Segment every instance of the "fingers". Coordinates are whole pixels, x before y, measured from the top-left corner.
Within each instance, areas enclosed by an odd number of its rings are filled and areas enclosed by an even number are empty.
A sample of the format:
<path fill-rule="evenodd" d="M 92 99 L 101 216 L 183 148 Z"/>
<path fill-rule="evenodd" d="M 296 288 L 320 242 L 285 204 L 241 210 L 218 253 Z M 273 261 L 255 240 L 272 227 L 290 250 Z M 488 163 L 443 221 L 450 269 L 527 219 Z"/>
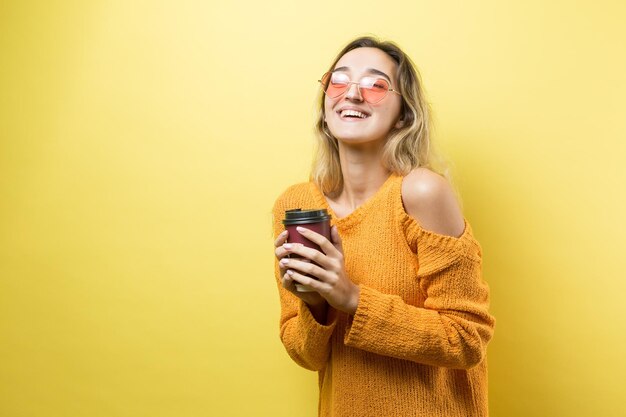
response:
<path fill-rule="evenodd" d="M 274 243 L 275 247 L 278 247 L 282 245 L 287 241 L 288 236 L 288 232 L 289 231 L 285 230 L 279 234 Z"/>
<path fill-rule="evenodd" d="M 288 231 L 286 230 L 281 233 L 278 236 L 274 243 L 275 245 L 275 255 L 278 260 L 279 260 L 285 257 L 288 253 L 283 246 L 283 244 L 287 241 L 288 235 Z"/>
<path fill-rule="evenodd" d="M 290 274 L 284 273 L 282 277 L 281 281 L 282 286 L 289 291 L 293 292 L 295 288 L 295 286 L 292 278 Z"/>
<path fill-rule="evenodd" d="M 307 239 L 318 245 L 326 255 L 333 256 L 337 256 L 339 252 L 335 246 L 325 237 L 320 234 L 300 226 L 296 228 L 298 232 Z"/>
<path fill-rule="evenodd" d="M 298 277 L 298 279 L 302 279 L 303 277 L 301 274 L 295 273 L 293 271 L 289 271 L 285 273 L 281 279 L 281 283 L 284 288 L 298 297 L 303 299 L 304 294 L 310 294 L 310 291 L 302 292 L 297 288 L 296 284 L 303 285 L 297 280 L 293 278 L 294 275 Z M 309 302 L 306 299 L 305 302 Z"/>
<path fill-rule="evenodd" d="M 298 281 L 293 278 L 294 274 L 289 274 L 285 273 L 282 279 L 283 287 L 288 291 L 305 302 L 306 303 L 311 306 L 316 305 L 326 304 L 326 300 L 317 292 L 312 287 L 302 284 Z"/>
<path fill-rule="evenodd" d="M 293 283 L 294 281 L 298 283 L 306 286 L 319 293 L 327 292 L 328 285 L 322 282 L 313 278 L 303 275 L 296 271 L 289 269 L 285 275 L 291 279 Z M 295 286 L 295 284 L 291 284 Z"/>
<path fill-rule="evenodd" d="M 307 247 L 302 244 L 298 243 L 288 243 L 284 244 L 282 248 L 289 254 L 299 255 L 299 257 L 305 258 L 314 262 L 326 268 L 330 267 L 330 259 L 325 255 L 319 251 L 315 249 Z M 283 257 L 280 259 L 284 259 L 284 255 Z"/>
<path fill-rule="evenodd" d="M 319 266 L 311 262 L 304 260 L 293 259 L 287 258 L 282 258 L 279 263 L 281 269 L 285 269 L 289 268 L 288 273 L 292 270 L 294 270 L 304 275 L 311 275 L 319 280 L 326 282 L 332 279 L 331 274 L 327 271 Z"/>

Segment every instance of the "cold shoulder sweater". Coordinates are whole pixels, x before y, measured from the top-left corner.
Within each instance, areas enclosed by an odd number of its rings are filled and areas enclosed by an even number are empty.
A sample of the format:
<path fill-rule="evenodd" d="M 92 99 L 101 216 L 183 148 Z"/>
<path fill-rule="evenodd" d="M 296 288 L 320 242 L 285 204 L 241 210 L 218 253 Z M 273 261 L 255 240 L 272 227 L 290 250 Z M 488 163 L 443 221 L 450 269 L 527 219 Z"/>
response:
<path fill-rule="evenodd" d="M 290 186 L 276 201 L 273 209 L 275 237 L 285 229 L 281 223 L 285 210 L 297 208 L 325 208 L 329 211 L 342 239 L 346 273 L 361 289 L 356 313 L 352 316 L 329 307 L 327 323 L 318 323 L 305 303 L 281 286 L 278 261 L 275 267 L 281 305 L 280 336 L 289 356 L 302 367 L 319 373 L 319 416 L 349 417 L 454 416 L 488 416 L 486 347 L 492 336 L 495 321 L 488 311 L 489 289 L 481 274 L 481 248 L 466 220 L 464 233 L 458 238 L 437 234 L 426 230 L 404 210 L 401 194 L 402 177 L 393 173 L 372 197 L 346 217 L 337 219 L 319 188 L 312 182 Z"/>

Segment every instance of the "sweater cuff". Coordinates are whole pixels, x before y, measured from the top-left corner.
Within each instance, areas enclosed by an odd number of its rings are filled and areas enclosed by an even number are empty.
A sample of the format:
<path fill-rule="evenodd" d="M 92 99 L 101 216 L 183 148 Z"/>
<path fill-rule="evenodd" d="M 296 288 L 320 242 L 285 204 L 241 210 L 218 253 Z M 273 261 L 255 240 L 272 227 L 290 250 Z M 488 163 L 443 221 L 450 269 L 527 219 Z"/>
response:
<path fill-rule="evenodd" d="M 358 347 L 361 339 L 360 335 L 363 334 L 363 330 L 366 326 L 371 317 L 371 314 L 376 314 L 374 302 L 375 296 L 374 290 L 366 286 L 360 285 L 360 290 L 359 299 L 356 312 L 351 319 L 346 330 L 344 339 L 344 343 L 349 346 Z"/>
<path fill-rule="evenodd" d="M 304 301 L 300 300 L 299 303 L 299 313 L 300 321 L 307 339 L 311 341 L 319 341 L 320 344 L 324 345 L 332 334 L 337 323 L 337 317 L 336 310 L 329 306 L 327 312 L 327 324 L 320 324 L 313 315 L 309 307 Z"/>

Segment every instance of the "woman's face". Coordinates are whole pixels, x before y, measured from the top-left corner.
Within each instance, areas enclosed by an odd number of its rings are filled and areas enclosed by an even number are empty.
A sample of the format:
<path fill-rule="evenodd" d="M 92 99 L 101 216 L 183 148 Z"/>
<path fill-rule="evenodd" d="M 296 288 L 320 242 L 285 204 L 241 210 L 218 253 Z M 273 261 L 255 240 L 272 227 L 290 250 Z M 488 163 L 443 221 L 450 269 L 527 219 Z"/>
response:
<path fill-rule="evenodd" d="M 374 104 L 369 103 L 363 99 L 357 84 L 351 84 L 345 94 L 333 99 L 325 95 L 324 107 L 325 111 L 325 120 L 332 135 L 340 141 L 347 143 L 354 144 L 385 140 L 393 126 L 399 127 L 399 120 L 401 108 L 401 95 L 389 91 L 382 100 Z M 341 57 L 335 66 L 334 71 L 347 75 L 352 82 L 357 82 L 364 77 L 374 77 L 386 79 L 392 88 L 398 89 L 396 76 L 397 64 L 384 52 L 376 48 L 362 47 L 350 51 Z M 348 110 L 360 112 L 358 116 Z"/>

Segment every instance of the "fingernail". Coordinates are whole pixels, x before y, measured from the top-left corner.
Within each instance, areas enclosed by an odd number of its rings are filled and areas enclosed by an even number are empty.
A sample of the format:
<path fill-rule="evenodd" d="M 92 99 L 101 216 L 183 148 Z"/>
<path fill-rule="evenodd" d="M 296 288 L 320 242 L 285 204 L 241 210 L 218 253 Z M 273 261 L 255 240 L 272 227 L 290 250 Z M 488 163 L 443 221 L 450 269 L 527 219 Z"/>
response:
<path fill-rule="evenodd" d="M 300 226 L 297 226 L 296 228 L 298 232 L 306 232 L 309 230 Z"/>
<path fill-rule="evenodd" d="M 286 271 L 288 275 L 292 276 L 294 273 L 292 270 L 288 270 Z"/>
<path fill-rule="evenodd" d="M 293 245 L 294 244 L 289 243 L 285 243 L 284 245 L 283 243 L 283 247 L 288 250 L 289 249 L 291 249 Z"/>
<path fill-rule="evenodd" d="M 280 264 L 283 265 L 285 265 L 289 262 L 288 259 L 284 258 L 280 260 Z"/>

